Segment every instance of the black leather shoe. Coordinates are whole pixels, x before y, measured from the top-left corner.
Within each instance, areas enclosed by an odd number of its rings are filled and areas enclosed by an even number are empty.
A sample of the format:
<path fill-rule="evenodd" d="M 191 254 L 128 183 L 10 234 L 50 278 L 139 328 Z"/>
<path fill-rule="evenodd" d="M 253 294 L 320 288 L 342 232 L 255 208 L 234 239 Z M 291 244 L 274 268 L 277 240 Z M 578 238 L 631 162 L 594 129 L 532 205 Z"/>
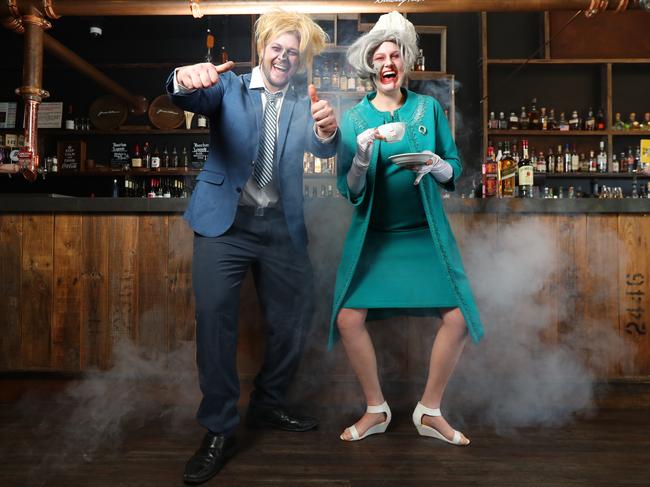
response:
<path fill-rule="evenodd" d="M 318 428 L 318 421 L 313 417 L 293 415 L 284 409 L 279 407 L 269 408 L 249 407 L 246 420 L 246 425 L 251 428 L 273 428 L 287 431 L 302 432 Z"/>
<path fill-rule="evenodd" d="M 216 434 L 208 431 L 203 439 L 201 446 L 189 460 L 186 465 L 183 477 L 185 483 L 191 485 L 197 485 L 205 482 L 217 474 L 229 459 L 234 455 L 236 447 L 234 437 L 227 438 L 222 434 Z"/>

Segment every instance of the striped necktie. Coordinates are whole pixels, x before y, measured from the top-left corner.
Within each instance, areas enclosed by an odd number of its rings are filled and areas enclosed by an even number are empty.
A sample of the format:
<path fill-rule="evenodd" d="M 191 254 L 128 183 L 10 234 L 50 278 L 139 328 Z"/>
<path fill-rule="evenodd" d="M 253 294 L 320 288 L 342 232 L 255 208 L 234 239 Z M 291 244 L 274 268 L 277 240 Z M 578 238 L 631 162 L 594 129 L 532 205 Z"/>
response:
<path fill-rule="evenodd" d="M 276 103 L 282 95 L 281 91 L 274 93 L 269 92 L 265 90 L 266 102 L 263 119 L 263 128 L 259 151 L 253 172 L 253 176 L 259 187 L 262 188 L 272 180 L 277 128 L 277 110 Z"/>

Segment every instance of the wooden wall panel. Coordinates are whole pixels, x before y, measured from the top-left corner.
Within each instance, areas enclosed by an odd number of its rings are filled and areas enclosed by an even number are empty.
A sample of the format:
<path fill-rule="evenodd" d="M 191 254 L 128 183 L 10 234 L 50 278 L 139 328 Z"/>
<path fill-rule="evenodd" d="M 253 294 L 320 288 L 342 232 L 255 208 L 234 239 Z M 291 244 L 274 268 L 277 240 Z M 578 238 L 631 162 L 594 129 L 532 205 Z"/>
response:
<path fill-rule="evenodd" d="M 108 257 L 109 243 L 112 237 L 110 232 L 112 218 L 108 216 L 85 215 L 83 219 L 82 236 L 83 247 L 82 262 L 83 273 L 82 318 L 82 344 L 81 348 L 82 360 L 82 368 L 87 369 L 92 367 L 107 368 L 110 363 L 111 346 L 109 308 L 109 276 Z"/>
<path fill-rule="evenodd" d="M 28 369 L 36 368 L 41 369 L 51 368 L 51 342 L 53 299 L 53 249 L 54 219 L 53 215 L 25 215 L 23 219 L 22 283 L 21 300 L 23 366 Z"/>
<path fill-rule="evenodd" d="M 170 335 L 170 349 L 176 349 L 182 342 L 193 340 L 195 336 L 194 300 L 192 286 L 192 276 L 191 272 L 193 245 L 193 233 L 181 215 L 169 216 L 168 287 L 167 291 L 168 297 L 167 327 Z"/>
<path fill-rule="evenodd" d="M 167 326 L 167 281 L 168 231 L 168 217 L 156 215 L 140 216 L 138 239 L 138 274 L 139 278 L 137 290 L 139 298 L 138 303 L 138 344 L 145 349 L 152 352 L 166 352 L 169 348 L 169 334 Z"/>
<path fill-rule="evenodd" d="M 54 227 L 54 269 L 54 296 L 53 303 L 51 367 L 57 370 L 80 370 L 80 339 L 82 323 L 81 295 L 82 289 L 82 259 L 84 255 L 81 236 L 82 220 L 81 215 L 69 215 L 61 214 L 55 216 Z"/>
<path fill-rule="evenodd" d="M 619 359 L 621 352 L 617 338 L 619 337 L 619 293 L 618 289 L 619 261 L 618 215 L 588 215 L 587 222 L 586 259 L 587 263 L 585 285 L 585 314 L 584 327 L 586 338 L 595 346 L 590 348 L 589 365 L 600 377 L 620 377 L 622 372 Z"/>
<path fill-rule="evenodd" d="M 593 18 L 589 19 L 582 15 L 578 16 L 568 27 L 564 28 L 575 12 L 553 11 L 550 15 L 551 54 L 552 58 L 647 58 L 650 51 L 650 40 L 647 35 L 648 21 L 648 14 L 640 11 L 629 11 L 618 14 L 612 11 L 604 12 Z"/>
<path fill-rule="evenodd" d="M 576 333 L 581 331 L 580 327 L 584 325 L 586 296 L 585 291 L 587 260 L 586 246 L 587 242 L 586 233 L 586 215 L 563 215 L 558 218 L 558 238 L 561 260 L 557 280 L 558 292 L 557 296 L 558 310 L 558 332 L 559 342 L 569 340 L 573 343 Z"/>
<path fill-rule="evenodd" d="M 619 276 L 619 295 L 620 331 L 626 342 L 627 353 L 624 358 L 624 364 L 626 375 L 636 375 L 645 376 L 650 375 L 650 342 L 648 322 L 648 298 L 650 294 L 650 226 L 646 215 L 620 215 L 618 233 L 619 233 L 621 250 L 619 254 L 620 271 Z"/>
<path fill-rule="evenodd" d="M 0 370 L 12 370 L 22 368 L 21 343 L 21 288 L 22 216 L 14 214 L 0 215 Z"/>
<path fill-rule="evenodd" d="M 545 323 L 540 328 L 542 341 L 548 344 L 554 344 L 558 342 L 558 298 L 557 271 L 559 264 L 557 261 L 559 241 L 558 236 L 558 217 L 554 215 L 533 215 L 534 221 L 539 233 L 548 236 L 549 241 L 545 243 L 552 247 L 548 249 L 549 255 L 555 256 L 551 264 L 553 269 L 545 278 L 538 296 L 535 302 L 543 308 Z"/>
<path fill-rule="evenodd" d="M 108 247 L 109 293 L 108 301 L 111 341 L 113 345 L 124 340 L 137 341 L 138 333 L 138 291 L 139 287 L 138 264 L 138 255 L 137 251 L 139 228 L 139 217 L 130 215 L 111 216 L 110 228 L 110 238 L 107 243 Z"/>

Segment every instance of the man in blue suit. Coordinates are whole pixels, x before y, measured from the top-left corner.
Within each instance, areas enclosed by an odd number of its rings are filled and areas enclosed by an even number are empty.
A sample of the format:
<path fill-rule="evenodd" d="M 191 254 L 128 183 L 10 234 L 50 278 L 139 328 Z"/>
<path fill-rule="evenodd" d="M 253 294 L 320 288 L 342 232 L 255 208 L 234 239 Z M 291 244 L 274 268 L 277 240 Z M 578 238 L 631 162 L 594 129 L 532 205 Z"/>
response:
<path fill-rule="evenodd" d="M 207 162 L 200 173 L 185 216 L 194 232 L 193 285 L 196 301 L 197 332 L 196 337 L 199 380 L 203 396 L 197 415 L 198 422 L 208 430 L 200 447 L 186 464 L 184 482 L 198 485 L 214 476 L 235 452 L 234 433 L 239 421 L 236 406 L 240 391 L 236 367 L 237 329 L 240 287 L 245 274 L 251 268 L 267 328 L 264 362 L 255 380 L 247 416 L 247 425 L 251 427 L 271 427 L 292 431 L 305 431 L 318 427 L 315 418 L 294 415 L 285 409 L 284 394 L 298 365 L 312 311 L 312 280 L 303 210 L 303 153 L 308 151 L 322 158 L 335 155 L 338 136 L 336 119 L 329 103 L 319 99 L 313 86 L 309 87 L 310 97 L 299 97 L 290 83 L 295 73 L 305 68 L 324 46 L 328 36 L 306 15 L 273 11 L 259 18 L 254 29 L 260 63 L 250 74 L 238 76 L 230 72 L 235 63 L 230 62 L 217 66 L 207 63 L 177 68 L 168 79 L 167 88 L 175 104 L 185 110 L 206 115 L 210 122 L 210 150 Z"/>

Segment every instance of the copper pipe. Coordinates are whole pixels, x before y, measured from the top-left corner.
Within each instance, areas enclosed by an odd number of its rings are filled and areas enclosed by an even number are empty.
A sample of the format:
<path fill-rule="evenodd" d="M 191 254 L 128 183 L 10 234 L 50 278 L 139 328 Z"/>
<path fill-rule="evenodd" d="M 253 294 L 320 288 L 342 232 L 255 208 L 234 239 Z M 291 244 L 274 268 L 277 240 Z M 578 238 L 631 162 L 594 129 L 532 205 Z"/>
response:
<path fill-rule="evenodd" d="M 132 94 L 126 89 L 80 57 L 51 36 L 45 34 L 43 39 L 45 48 L 61 60 L 75 69 L 89 77 L 110 92 L 125 100 L 132 109 L 132 113 L 139 115 L 144 114 L 148 107 L 148 100 L 142 96 L 137 96 Z"/>
<path fill-rule="evenodd" d="M 50 27 L 49 23 L 39 16 L 35 9 L 30 9 L 30 13 L 22 17 L 22 23 L 25 33 L 24 37 L 25 41 L 23 67 L 23 86 L 16 89 L 16 93 L 23 97 L 25 107 L 24 114 L 24 123 L 25 147 L 21 152 L 28 155 L 21 161 L 24 165 L 22 169 L 24 177 L 32 182 L 36 179 L 39 162 L 37 128 L 38 108 L 43 98 L 50 95 L 42 89 L 43 57 L 43 43 L 44 29 Z"/>
<path fill-rule="evenodd" d="M 29 3 L 43 5 L 47 13 L 54 12 L 59 16 L 165 15 L 206 15 L 247 14 L 260 14 L 278 7 L 278 3 L 274 0 L 248 1 L 242 0 L 110 0 L 6 0 L 0 3 L 0 18 L 12 16 L 8 4 L 14 2 L 20 6 Z M 570 10 L 585 10 L 589 8 L 591 0 L 425 0 L 421 2 L 405 2 L 401 4 L 389 0 L 384 3 L 365 0 L 286 0 L 282 2 L 283 9 L 308 13 L 333 13 L 386 12 L 397 8 L 402 12 L 476 12 Z M 628 9 L 641 9 L 639 0 L 629 2 Z M 620 6 L 619 1 L 610 1 L 607 9 L 615 10 Z"/>

